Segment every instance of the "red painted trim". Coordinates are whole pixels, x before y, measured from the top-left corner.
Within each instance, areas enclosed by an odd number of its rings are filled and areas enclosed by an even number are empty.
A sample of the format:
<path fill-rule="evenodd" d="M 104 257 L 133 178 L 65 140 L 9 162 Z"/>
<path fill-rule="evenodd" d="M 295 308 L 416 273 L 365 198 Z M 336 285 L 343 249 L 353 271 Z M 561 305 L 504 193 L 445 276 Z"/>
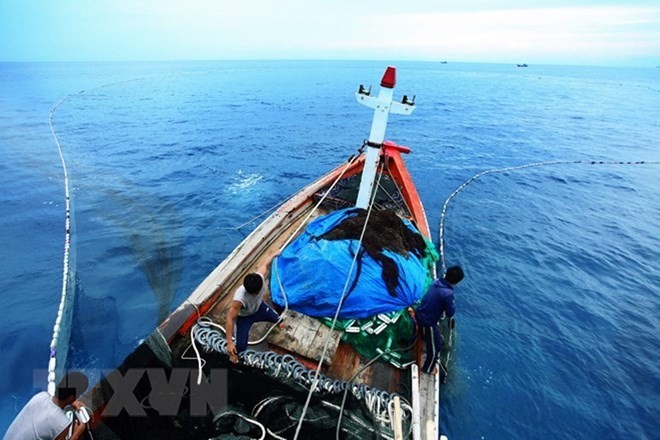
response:
<path fill-rule="evenodd" d="M 404 154 L 406 154 L 410 153 L 411 149 L 408 147 L 400 145 L 398 145 L 391 141 L 386 141 L 382 144 L 385 150 L 385 154 L 389 156 L 389 150 L 395 150 L 400 152 Z"/>
<path fill-rule="evenodd" d="M 424 209 L 417 190 L 401 156 L 401 152 L 399 148 L 391 148 L 385 148 L 384 152 L 388 160 L 390 175 L 401 189 L 404 198 L 411 212 L 414 221 L 420 231 L 427 239 L 431 240 L 430 230 Z"/>
<path fill-rule="evenodd" d="M 102 415 L 107 405 L 107 401 L 93 411 L 93 415 L 90 421 L 89 422 L 89 427 L 93 429 L 97 427 L 102 423 L 105 418 Z"/>
<path fill-rule="evenodd" d="M 199 317 L 196 309 L 193 309 L 193 311 L 183 325 L 179 329 L 168 341 L 169 344 L 176 338 L 177 334 L 180 336 L 186 336 L 190 330 L 197 321 Z M 204 303 L 198 306 L 200 316 L 206 316 L 207 313 L 211 308 L 217 301 L 222 293 L 222 289 L 218 288 L 209 298 L 204 301 Z"/>
<path fill-rule="evenodd" d="M 388 66 L 382 78 L 381 83 L 381 87 L 384 87 L 392 89 L 395 87 L 396 81 L 396 68 L 393 66 Z"/>

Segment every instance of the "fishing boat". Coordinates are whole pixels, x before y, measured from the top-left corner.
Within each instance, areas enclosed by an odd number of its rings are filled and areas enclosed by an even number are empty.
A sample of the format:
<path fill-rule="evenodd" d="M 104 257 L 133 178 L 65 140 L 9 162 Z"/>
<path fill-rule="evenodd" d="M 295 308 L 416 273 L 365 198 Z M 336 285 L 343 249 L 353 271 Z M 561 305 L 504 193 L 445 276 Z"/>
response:
<path fill-rule="evenodd" d="M 424 351 L 417 337 L 411 311 L 436 276 L 437 253 L 432 242 L 424 208 L 403 159 L 410 149 L 384 139 L 389 115 L 410 115 L 415 108 L 414 97 L 395 101 L 396 68 L 386 68 L 377 96 L 361 84 L 356 95 L 357 101 L 375 111 L 369 137 L 357 153 L 282 203 L 227 256 L 174 312 L 114 371 L 83 397 L 96 414 L 90 428 L 96 438 L 336 438 L 437 439 L 439 435 L 439 394 L 442 372 L 423 374 L 418 367 Z M 236 290 L 241 286 L 246 275 L 255 272 L 264 276 L 265 300 L 284 318 L 279 325 L 264 321 L 251 326 L 249 348 L 240 353 L 238 364 L 230 362 L 227 352 L 226 318 Z"/>

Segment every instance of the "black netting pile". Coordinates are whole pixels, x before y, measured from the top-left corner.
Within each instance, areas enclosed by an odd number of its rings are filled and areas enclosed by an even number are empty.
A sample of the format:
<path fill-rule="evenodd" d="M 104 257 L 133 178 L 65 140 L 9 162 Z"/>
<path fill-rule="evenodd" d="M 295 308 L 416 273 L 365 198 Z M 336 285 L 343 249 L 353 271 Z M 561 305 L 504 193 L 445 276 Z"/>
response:
<path fill-rule="evenodd" d="M 304 406 L 304 399 L 288 395 L 284 395 L 268 399 L 257 407 L 258 412 L 254 418 L 265 425 L 271 433 L 284 438 L 293 438 Z M 305 419 L 300 431 L 299 438 L 304 439 L 335 439 L 337 423 L 340 411 L 339 402 L 333 402 L 320 399 L 313 399 L 305 414 Z M 342 422 L 340 430 L 340 438 L 365 440 L 379 438 L 378 430 L 371 420 L 370 415 L 364 414 L 362 419 L 355 416 L 356 403 L 350 402 L 342 417 Z"/>
<path fill-rule="evenodd" d="M 399 272 L 398 267 L 394 260 L 383 253 L 383 251 L 390 251 L 406 257 L 412 254 L 421 260 L 424 256 L 428 245 L 421 234 L 409 228 L 397 214 L 388 210 L 371 212 L 363 239 L 362 244 L 363 251 L 367 253 L 370 257 L 381 264 L 383 268 L 382 276 L 390 295 L 396 296 L 395 290 L 399 283 Z M 346 218 L 333 229 L 317 239 L 333 240 L 360 239 L 367 215 L 367 211 L 363 209 L 356 209 L 356 215 Z"/>
<path fill-rule="evenodd" d="M 243 417 L 238 413 L 230 413 L 222 414 L 215 418 L 214 423 L 214 429 L 213 434 L 218 436 L 212 438 L 213 440 L 217 439 L 230 440 L 242 440 L 259 439 L 263 434 L 263 429 L 254 423 L 251 422 L 249 418 Z"/>
<path fill-rule="evenodd" d="M 265 426 L 270 432 L 267 438 L 273 438 L 270 433 L 282 438 L 293 438 L 308 394 L 307 389 L 293 382 L 283 379 L 278 380 L 250 368 L 237 368 L 229 370 L 229 401 L 232 409 Z M 342 394 L 328 394 L 324 395 L 313 395 L 298 438 L 319 440 L 326 439 L 335 439 L 336 428 L 339 417 L 342 398 Z M 363 402 L 359 400 L 349 393 L 344 406 L 340 434 L 340 438 L 366 440 L 380 438 L 378 424 Z M 255 426 L 239 418 L 229 418 L 223 417 L 215 420 L 214 433 L 222 438 L 246 438 L 250 434 L 259 439 Z"/>
<path fill-rule="evenodd" d="M 267 428 L 266 439 L 293 438 L 309 391 L 291 379 L 275 378 L 248 366 L 230 364 L 226 357 L 213 353 L 207 353 L 205 359 L 215 368 L 227 368 L 227 408 L 219 414 L 213 414 L 208 407 L 206 416 L 191 416 L 189 393 L 182 396 L 178 414 L 171 416 L 160 415 L 155 408 L 145 408 L 146 416 L 130 416 L 123 410 L 118 416 L 105 418 L 91 429 L 95 438 L 110 440 L 159 440 L 260 439 Z M 313 394 L 298 438 L 315 440 L 334 439 L 343 395 L 339 394 Z M 361 440 L 379 439 L 381 432 L 378 422 L 367 408 L 365 402 L 348 393 L 344 408 L 339 438 Z M 166 368 L 146 345 L 141 345 L 125 362 L 119 369 L 143 367 L 152 368 Z M 146 404 L 152 390 L 148 381 L 142 379 L 132 391 L 137 400 Z M 177 360 L 177 367 L 191 368 L 197 361 Z"/>

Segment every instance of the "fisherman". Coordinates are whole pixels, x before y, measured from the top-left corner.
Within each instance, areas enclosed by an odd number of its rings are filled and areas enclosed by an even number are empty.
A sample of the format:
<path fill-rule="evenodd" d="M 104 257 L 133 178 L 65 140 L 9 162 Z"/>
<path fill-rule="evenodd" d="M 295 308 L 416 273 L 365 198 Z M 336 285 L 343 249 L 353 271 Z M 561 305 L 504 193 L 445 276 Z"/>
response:
<path fill-rule="evenodd" d="M 447 271 L 443 279 L 438 279 L 433 282 L 421 301 L 414 313 L 414 317 L 426 344 L 426 358 L 421 371 L 430 374 L 435 374 L 443 343 L 443 339 L 439 327 L 439 321 L 443 316 L 449 317 L 448 324 L 449 328 L 453 329 L 455 324 L 453 317 L 455 313 L 454 294 L 454 288 L 464 277 L 464 272 L 460 266 L 451 266 Z"/>
<path fill-rule="evenodd" d="M 263 301 L 264 289 L 265 285 L 263 276 L 259 273 L 256 272 L 246 275 L 243 281 L 243 285 L 238 288 L 234 294 L 233 300 L 229 309 L 226 320 L 227 350 L 230 360 L 234 363 L 238 363 L 238 354 L 247 348 L 250 328 L 256 322 L 265 321 L 279 324 L 280 329 L 284 329 L 284 324 L 280 315 L 279 315 Z M 235 344 L 231 337 L 234 333 L 234 325 L 236 328 Z"/>
<path fill-rule="evenodd" d="M 19 413 L 5 434 L 4 440 L 61 440 L 69 438 L 75 440 L 83 437 L 87 426 L 74 419 L 70 420 L 63 408 L 69 406 L 76 410 L 80 410 L 84 405 L 76 399 L 88 388 L 88 379 L 82 372 L 72 372 L 65 376 L 58 385 L 54 397 L 44 390 L 31 398 L 31 399 Z M 71 437 L 68 437 L 72 423 L 73 427 Z"/>

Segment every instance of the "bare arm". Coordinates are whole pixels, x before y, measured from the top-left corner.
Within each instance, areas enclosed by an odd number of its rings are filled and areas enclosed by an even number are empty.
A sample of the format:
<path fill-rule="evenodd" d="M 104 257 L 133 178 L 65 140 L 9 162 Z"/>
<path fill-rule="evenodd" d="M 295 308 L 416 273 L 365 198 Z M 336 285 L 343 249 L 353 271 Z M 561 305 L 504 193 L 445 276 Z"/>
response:
<path fill-rule="evenodd" d="M 82 438 L 86 430 L 86 425 L 83 424 L 76 420 L 74 420 L 73 424 L 73 428 L 72 435 L 69 440 L 76 440 Z M 70 424 L 53 440 L 66 440 L 68 435 L 71 424 Z"/>
<path fill-rule="evenodd" d="M 226 322 L 225 326 L 227 343 L 227 350 L 230 360 L 234 363 L 238 363 L 238 355 L 235 344 L 232 339 L 234 332 L 234 328 L 236 319 L 239 313 L 243 306 L 242 302 L 236 301 L 232 301 L 231 305 L 227 314 Z"/>

